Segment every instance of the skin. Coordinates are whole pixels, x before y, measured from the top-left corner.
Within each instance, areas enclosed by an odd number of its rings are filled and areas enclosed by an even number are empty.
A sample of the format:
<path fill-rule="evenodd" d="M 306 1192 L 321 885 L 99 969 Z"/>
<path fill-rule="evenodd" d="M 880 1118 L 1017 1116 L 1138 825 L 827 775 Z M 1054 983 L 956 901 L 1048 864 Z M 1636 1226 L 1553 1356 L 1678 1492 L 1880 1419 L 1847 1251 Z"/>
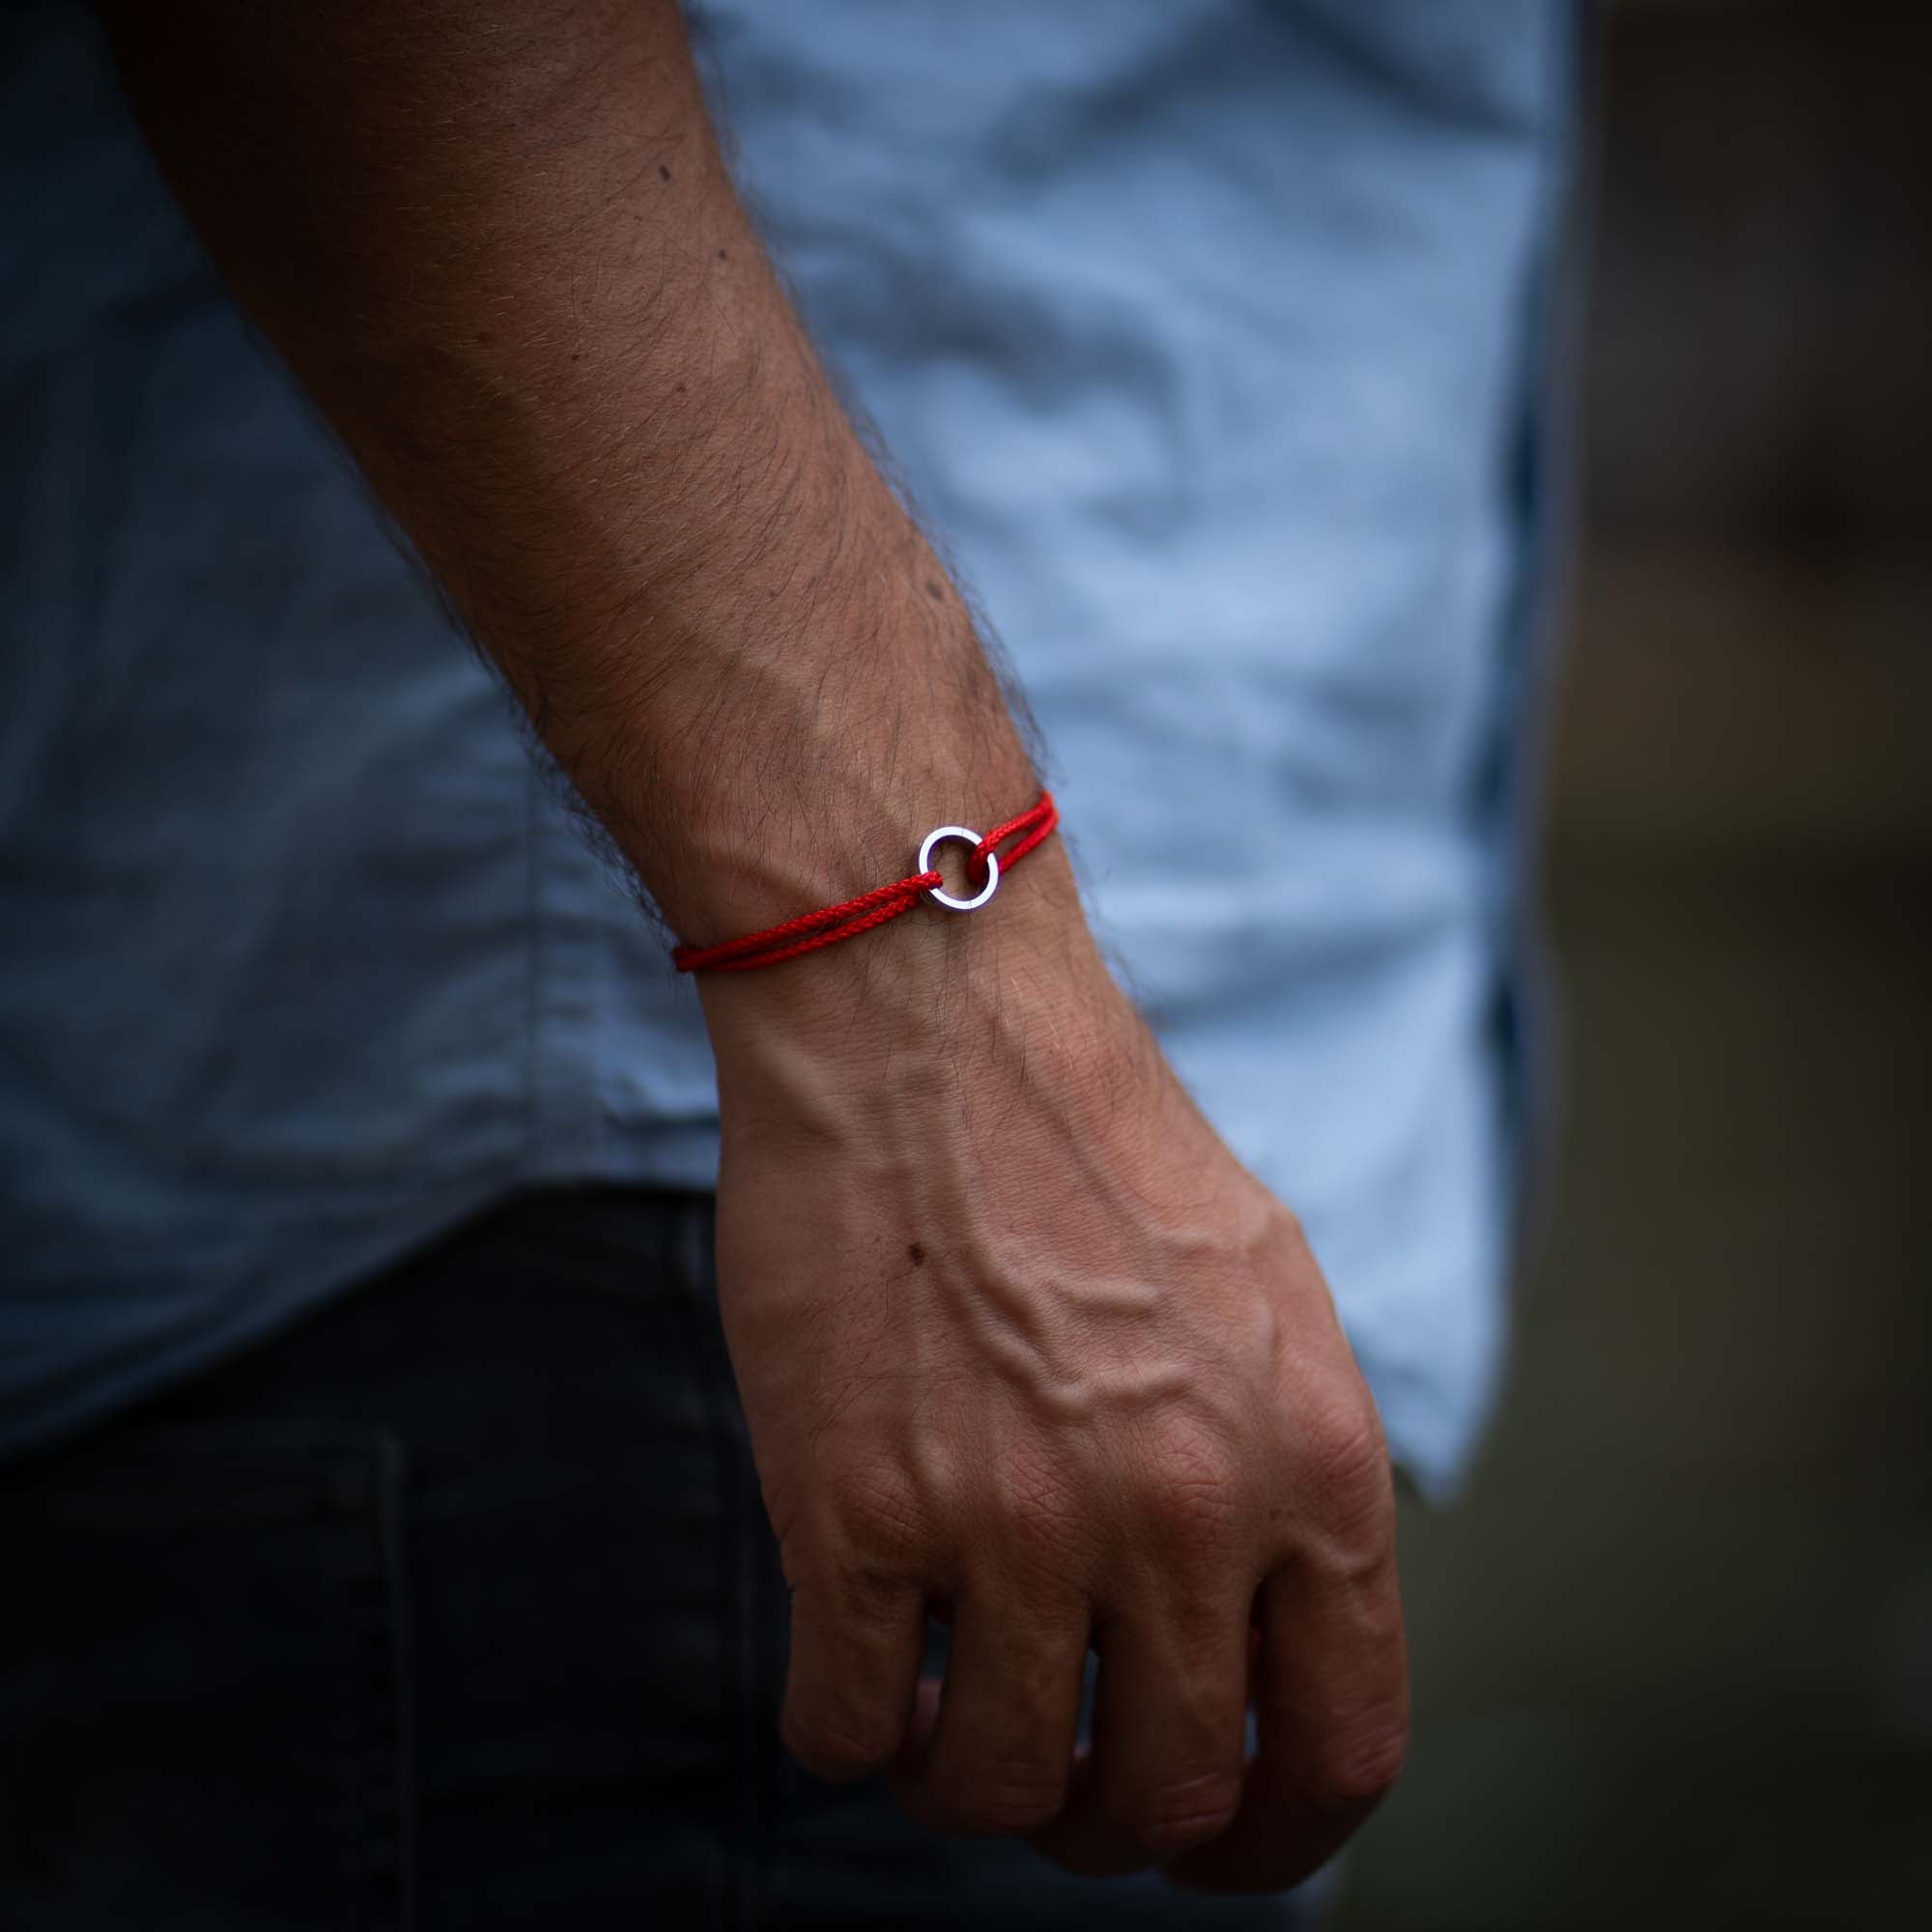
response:
<path fill-rule="evenodd" d="M 721 1311 L 794 1605 L 782 1735 L 809 1770 L 838 1779 L 889 1769 L 908 1809 L 944 1829 L 1018 1833 L 1081 1872 L 1161 1865 L 1180 1884 L 1233 1890 L 1285 1887 L 1326 1860 L 1392 1784 L 1405 1748 L 1406 1694 L 1388 1461 L 1377 1416 L 1298 1224 L 1215 1137 L 1104 968 L 1086 927 L 1063 840 L 1049 841 L 969 919 L 923 908 L 884 931 L 774 970 L 703 980 L 724 1134 L 718 1198 Z M 962 599 L 839 408 L 730 188 L 672 5 L 546 0 L 339 0 L 327 10 L 186 0 L 101 9 L 129 96 L 179 195 L 234 288 L 313 395 L 676 933 L 706 944 L 902 875 L 924 828 L 1006 818 L 1038 791 L 1026 743 Z M 917 1682 L 928 1608 L 953 1622 L 944 1694 Z M 1094 1747 L 1074 1750 L 1082 1662 L 1090 1641 L 1101 1659 Z M 1253 1703 L 1260 1751 L 1244 1758 L 1243 1709 Z"/>

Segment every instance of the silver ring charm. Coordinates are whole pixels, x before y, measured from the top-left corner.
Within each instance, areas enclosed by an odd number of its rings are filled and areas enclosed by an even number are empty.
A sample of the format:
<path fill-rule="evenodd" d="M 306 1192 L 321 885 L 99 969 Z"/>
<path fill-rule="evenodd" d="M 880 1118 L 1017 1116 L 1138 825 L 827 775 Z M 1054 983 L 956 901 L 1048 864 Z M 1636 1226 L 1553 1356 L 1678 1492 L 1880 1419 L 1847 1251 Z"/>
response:
<path fill-rule="evenodd" d="M 957 897 L 937 887 L 924 889 L 929 898 L 939 905 L 955 912 L 970 912 L 983 905 L 992 897 L 1000 880 L 1000 866 L 997 854 L 989 851 L 986 856 L 987 875 L 985 884 L 976 895 L 970 898 Z M 931 854 L 936 845 L 947 840 L 962 840 L 977 848 L 981 836 L 970 829 L 958 826 L 941 826 L 927 834 L 919 851 L 918 870 L 922 873 L 932 870 Z"/>

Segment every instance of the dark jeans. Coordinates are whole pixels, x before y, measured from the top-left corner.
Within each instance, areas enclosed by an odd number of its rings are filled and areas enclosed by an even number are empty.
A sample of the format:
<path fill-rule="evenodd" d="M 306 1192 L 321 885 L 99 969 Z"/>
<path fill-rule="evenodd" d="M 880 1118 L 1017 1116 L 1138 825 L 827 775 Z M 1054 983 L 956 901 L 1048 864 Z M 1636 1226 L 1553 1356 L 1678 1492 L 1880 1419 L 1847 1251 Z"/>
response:
<path fill-rule="evenodd" d="M 1012 1842 L 942 1839 L 904 1821 L 880 1784 L 832 1789 L 799 1772 L 776 1742 L 787 1607 L 716 1318 L 709 1196 L 611 1190 L 551 1193 L 514 1201 L 262 1348 L 0 1482 L 0 1923 L 10 1929 L 517 1927 L 1302 1925 L 1308 1909 L 1287 1900 L 1217 1903 L 1176 1896 L 1151 1878 L 1097 1886 L 1065 1878 Z"/>

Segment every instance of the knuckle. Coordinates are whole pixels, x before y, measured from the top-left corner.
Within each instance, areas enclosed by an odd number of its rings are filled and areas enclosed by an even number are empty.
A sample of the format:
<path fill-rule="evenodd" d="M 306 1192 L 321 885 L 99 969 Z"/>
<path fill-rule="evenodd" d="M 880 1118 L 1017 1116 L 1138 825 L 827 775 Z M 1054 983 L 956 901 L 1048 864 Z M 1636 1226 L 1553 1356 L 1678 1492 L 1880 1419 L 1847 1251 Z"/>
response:
<path fill-rule="evenodd" d="M 1132 1836 L 1137 1846 L 1151 1858 L 1166 1858 L 1193 1848 L 1218 1837 L 1234 1820 L 1240 1801 L 1240 1775 L 1232 1769 L 1215 1771 L 1161 1784 L 1137 1807 L 1132 1823 Z"/>
<path fill-rule="evenodd" d="M 874 1468 L 848 1475 L 839 1486 L 840 1516 L 846 1540 L 867 1567 L 889 1570 L 917 1556 L 930 1538 L 930 1510 L 912 1486 L 893 1470 Z"/>
<path fill-rule="evenodd" d="M 1065 1804 L 1065 1777 L 1042 1761 L 1009 1760 L 967 1786 L 950 1811 L 956 1829 L 973 1835 L 1015 1835 L 1037 1831 L 1057 1817 Z"/>
<path fill-rule="evenodd" d="M 1244 1491 L 1241 1463 L 1222 1440 L 1197 1429 L 1169 1426 L 1158 1434 L 1145 1477 L 1142 1505 L 1156 1528 L 1170 1540 L 1191 1548 L 1217 1545 L 1227 1537 L 1237 1519 Z"/>
<path fill-rule="evenodd" d="M 891 1649 L 904 1629 L 911 1593 L 919 1587 L 913 1573 L 894 1563 L 869 1560 L 850 1548 L 787 1550 L 784 1572 L 792 1591 L 794 1642 L 802 1641 L 809 1626 L 815 1652 L 827 1650 L 838 1655 L 859 1654 L 875 1659 Z"/>
<path fill-rule="evenodd" d="M 1386 1796 L 1398 1780 L 1406 1757 L 1408 1732 L 1404 1720 L 1384 1720 L 1327 1741 L 1318 1752 L 1312 1779 L 1314 1798 L 1326 1808 L 1352 1810 L 1374 1805 Z"/>
<path fill-rule="evenodd" d="M 1384 1436 L 1376 1407 L 1365 1392 L 1357 1399 L 1340 1402 L 1311 1418 L 1302 1437 L 1302 1455 L 1309 1482 L 1334 1517 L 1346 1521 L 1373 1521 L 1393 1511 L 1392 1474 Z"/>
<path fill-rule="evenodd" d="M 786 1747 L 804 1768 L 826 1781 L 846 1782 L 867 1776 L 891 1760 L 899 1740 L 881 1714 L 842 1701 L 801 1712 L 787 1704 L 781 1719 L 781 1738 Z"/>

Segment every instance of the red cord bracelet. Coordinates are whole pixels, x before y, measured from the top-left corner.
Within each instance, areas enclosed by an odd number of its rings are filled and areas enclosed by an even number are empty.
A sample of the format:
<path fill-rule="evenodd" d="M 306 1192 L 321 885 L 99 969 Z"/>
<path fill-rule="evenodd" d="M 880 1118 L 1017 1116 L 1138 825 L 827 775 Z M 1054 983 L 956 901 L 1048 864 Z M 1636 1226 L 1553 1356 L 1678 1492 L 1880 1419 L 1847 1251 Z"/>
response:
<path fill-rule="evenodd" d="M 677 946 L 670 956 L 678 972 L 743 971 L 777 964 L 871 930 L 910 910 L 923 893 L 935 903 L 954 911 L 972 911 L 986 903 L 997 889 L 1003 869 L 1010 869 L 1049 837 L 1058 825 L 1058 810 L 1050 793 L 1043 790 L 1034 807 L 984 835 L 953 824 L 935 828 L 921 844 L 916 874 L 873 889 L 847 901 L 808 913 L 763 930 L 706 947 Z M 933 847 L 954 839 L 974 845 L 967 865 L 969 879 L 984 879 L 977 894 L 966 899 L 946 893 L 943 874 L 929 865 Z M 993 848 L 1018 834 L 1018 841 L 1003 860 Z"/>

